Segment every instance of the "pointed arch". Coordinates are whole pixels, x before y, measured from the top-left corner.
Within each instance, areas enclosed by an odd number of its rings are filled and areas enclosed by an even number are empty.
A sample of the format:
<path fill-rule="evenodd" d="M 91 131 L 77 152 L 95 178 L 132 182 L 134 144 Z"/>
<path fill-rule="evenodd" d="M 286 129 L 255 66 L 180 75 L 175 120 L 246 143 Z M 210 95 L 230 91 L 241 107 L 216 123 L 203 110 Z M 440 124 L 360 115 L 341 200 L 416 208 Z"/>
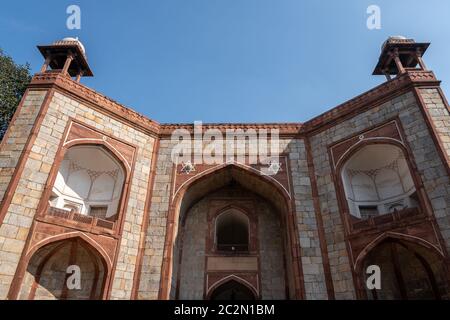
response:
<path fill-rule="evenodd" d="M 90 257 L 94 270 L 93 287 L 91 290 L 100 290 L 98 298 L 102 299 L 106 299 L 107 295 L 107 285 L 111 277 L 112 271 L 112 262 L 108 254 L 99 243 L 84 233 L 79 231 L 76 231 L 67 233 L 51 236 L 35 244 L 28 249 L 24 255 L 21 269 L 17 271 L 18 273 L 17 277 L 21 277 L 17 288 L 9 294 L 10 299 L 16 299 L 20 289 L 24 284 L 23 277 L 27 271 L 29 264 L 36 260 L 36 254 L 39 259 L 42 259 L 37 267 L 34 281 L 28 295 L 29 299 L 33 299 L 43 270 L 50 258 L 59 251 L 59 249 L 69 245 L 72 251 L 77 242 L 83 248 L 85 253 Z M 95 298 L 95 291 L 91 291 L 90 298 Z M 48 251 L 45 255 L 39 258 L 40 252 Z M 71 252 L 68 259 L 73 259 Z M 102 275 L 99 279 L 100 269 Z M 62 294 L 64 296 L 64 289 Z"/>
<path fill-rule="evenodd" d="M 390 214 L 388 205 L 397 202 L 411 208 L 417 208 L 418 214 L 431 216 L 434 214 L 431 205 L 430 201 L 425 190 L 412 153 L 408 146 L 401 141 L 395 139 L 383 137 L 375 138 L 364 138 L 347 149 L 344 153 L 337 161 L 334 172 L 336 179 L 335 183 L 344 220 L 345 220 L 350 232 L 356 223 L 353 217 L 361 220 L 359 207 L 367 207 L 368 211 L 366 217 L 372 215 L 377 215 Z M 382 201 L 359 201 L 351 191 L 349 185 L 349 175 L 346 171 L 348 164 L 358 152 L 363 151 L 364 147 L 383 146 L 389 147 L 399 153 L 402 165 L 400 166 L 405 174 L 401 177 L 396 177 L 399 187 L 403 189 L 403 194 L 393 195 L 392 198 L 381 197 Z M 377 196 L 380 196 L 380 190 L 373 179 Z M 378 170 L 367 170 L 367 173 L 375 175 Z M 404 183 L 406 180 L 408 183 L 406 187 Z"/>
<path fill-rule="evenodd" d="M 67 150 L 73 147 L 80 146 L 101 146 L 106 150 L 120 163 L 124 170 L 128 173 L 132 170 L 132 166 L 123 154 L 118 150 L 110 143 L 107 141 L 101 139 L 87 138 L 82 139 L 76 139 L 68 141 L 63 144 L 63 153 L 67 152 Z"/>
<path fill-rule="evenodd" d="M 250 283 L 244 279 L 236 275 L 232 274 L 225 277 L 219 280 L 212 285 L 208 290 L 205 296 L 207 300 L 210 300 L 212 295 L 216 289 L 227 283 L 234 281 L 242 285 L 248 289 L 252 292 L 256 300 L 260 298 L 259 292 L 258 288 L 256 288 Z"/>
<path fill-rule="evenodd" d="M 241 164 L 234 161 L 218 165 L 204 171 L 187 180 L 178 189 L 173 191 L 167 219 L 167 223 L 164 248 L 163 260 L 161 268 L 161 276 L 159 292 L 159 299 L 169 299 L 171 283 L 172 263 L 174 254 L 173 249 L 179 225 L 183 212 L 187 212 L 190 205 L 183 203 L 188 191 L 202 182 L 207 182 L 209 178 L 215 177 L 223 173 L 228 174 L 235 172 L 242 173 L 245 177 L 254 179 L 253 182 L 259 182 L 251 187 L 258 187 L 258 190 L 251 188 L 254 192 L 267 199 L 275 206 L 282 215 L 282 219 L 286 228 L 287 248 L 287 256 L 291 259 L 292 275 L 293 282 L 292 297 L 299 299 L 304 299 L 304 286 L 302 268 L 300 257 L 300 246 L 297 227 L 295 208 L 288 190 L 279 182 L 275 179 L 252 167 Z M 200 198 L 191 197 L 187 202 L 194 203 Z"/>
<path fill-rule="evenodd" d="M 249 219 L 249 213 L 243 208 L 237 205 L 233 204 L 228 204 L 222 207 L 218 210 L 217 211 L 215 216 L 218 217 L 222 214 L 230 210 L 235 210 L 244 215 Z"/>
<path fill-rule="evenodd" d="M 174 192 L 172 199 L 175 200 L 192 185 L 206 176 L 217 172 L 227 168 L 232 168 L 232 167 L 246 171 L 246 172 L 259 177 L 266 182 L 270 184 L 278 190 L 282 195 L 288 199 L 291 199 L 291 196 L 288 190 L 278 181 L 271 176 L 265 174 L 260 170 L 254 168 L 250 166 L 234 161 L 232 162 L 228 162 L 215 166 L 204 171 L 194 176 L 187 180 L 176 190 Z"/>
<path fill-rule="evenodd" d="M 440 257 L 445 260 L 445 255 L 442 249 L 431 243 L 421 238 L 413 236 L 400 233 L 393 232 L 387 231 L 389 232 L 385 232 L 376 238 L 367 245 L 364 248 L 358 255 L 354 263 L 354 269 L 358 272 L 363 268 L 363 262 L 369 253 L 381 243 L 387 239 L 395 239 L 402 240 L 406 242 L 414 243 L 423 247 L 430 249 Z"/>
<path fill-rule="evenodd" d="M 97 181 L 96 177 L 92 177 L 87 190 L 88 195 L 79 199 L 76 198 L 72 199 L 70 195 L 58 194 L 59 199 L 56 208 L 60 208 L 66 197 L 68 202 L 77 201 L 81 206 L 82 214 L 89 214 L 90 210 L 90 205 L 95 206 L 107 206 L 107 217 L 115 217 L 114 221 L 113 232 L 118 233 L 123 223 L 125 210 L 129 196 L 129 191 L 134 168 L 130 167 L 124 155 L 123 155 L 107 141 L 96 139 L 76 139 L 61 146 L 48 178 L 45 189 L 37 210 L 39 215 L 46 215 L 50 207 L 49 200 L 54 192 L 55 186 L 58 181 L 59 170 L 68 152 L 74 148 L 97 148 L 98 152 L 102 152 L 107 160 L 114 164 L 114 170 L 117 171 L 115 181 L 115 185 L 111 186 L 112 199 L 105 200 L 103 199 L 90 199 L 92 188 Z"/>
<path fill-rule="evenodd" d="M 405 145 L 402 141 L 393 138 L 385 137 L 375 137 L 371 138 L 365 138 L 360 140 L 347 149 L 337 160 L 335 167 L 338 168 L 338 173 L 342 167 L 356 152 L 365 147 L 369 145 L 379 144 L 383 144 L 392 145 L 397 147 L 401 149 L 405 155 L 410 155 L 410 153 Z"/>
<path fill-rule="evenodd" d="M 233 205 L 228 205 L 217 212 L 214 218 L 214 245 L 217 250 L 230 250 L 233 244 L 240 245 L 240 247 L 236 247 L 236 250 L 240 250 L 245 252 L 249 251 L 251 238 L 251 224 L 250 219 L 247 212 L 241 208 L 237 206 Z M 220 242 L 219 240 L 223 239 L 223 220 L 226 216 L 226 215 L 230 216 L 233 222 L 230 222 L 236 226 L 240 232 L 239 237 L 242 243 L 231 243 L 225 244 Z M 220 249 L 220 245 L 225 245 L 225 248 Z"/>
<path fill-rule="evenodd" d="M 66 233 L 53 236 L 47 238 L 37 243 L 30 248 L 27 252 L 25 257 L 26 265 L 30 261 L 31 257 L 41 248 L 52 243 L 55 243 L 59 241 L 71 239 L 75 238 L 79 238 L 86 243 L 96 252 L 101 256 L 103 261 L 105 265 L 108 275 L 111 270 L 112 266 L 112 262 L 109 256 L 99 243 L 84 233 L 79 231 L 73 231 L 75 232 Z"/>
<path fill-rule="evenodd" d="M 275 203 L 274 204 L 279 210 L 291 212 L 293 211 L 293 206 L 291 196 L 289 192 L 282 184 L 272 177 L 264 174 L 264 173 L 250 166 L 244 165 L 234 161 L 212 167 L 192 177 L 183 183 L 172 195 L 172 202 L 170 205 L 170 209 L 179 213 L 182 201 L 186 193 L 190 188 L 207 179 L 227 170 L 236 170 L 252 177 L 259 180 L 275 190 L 283 206 L 281 209 L 279 204 Z M 267 194 L 261 196 L 268 198 Z M 259 191 L 254 191 L 257 193 L 261 194 Z"/>

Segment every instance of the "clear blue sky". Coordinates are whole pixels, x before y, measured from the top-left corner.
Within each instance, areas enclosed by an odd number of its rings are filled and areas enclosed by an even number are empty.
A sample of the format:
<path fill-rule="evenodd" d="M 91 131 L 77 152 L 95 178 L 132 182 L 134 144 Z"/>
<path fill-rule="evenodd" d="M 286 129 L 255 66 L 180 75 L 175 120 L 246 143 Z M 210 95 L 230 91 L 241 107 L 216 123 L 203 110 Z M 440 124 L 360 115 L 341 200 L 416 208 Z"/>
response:
<path fill-rule="evenodd" d="M 450 1 L 444 0 L 368 0 L 327 1 L 275 0 L 179 0 L 79 1 L 52 0 L 30 1 L 2 1 L 0 13 L 0 46 L 19 63 L 30 62 L 34 73 L 39 69 L 43 61 L 35 46 L 39 44 L 47 44 L 67 36 L 78 36 L 86 48 L 89 61 L 95 77 L 82 80 L 86 85 L 160 122 L 192 122 L 197 119 L 206 122 L 303 122 L 381 83 L 385 78 L 371 75 L 379 54 L 382 42 L 390 35 L 403 35 L 432 43 L 424 58 L 427 64 L 443 82 L 444 91 L 449 93 L 450 73 Z M 71 4 L 80 5 L 82 12 L 82 30 L 67 30 L 66 25 L 66 7 Z M 366 9 L 371 3 L 381 7 L 381 30 L 368 30 L 366 26 Z"/>

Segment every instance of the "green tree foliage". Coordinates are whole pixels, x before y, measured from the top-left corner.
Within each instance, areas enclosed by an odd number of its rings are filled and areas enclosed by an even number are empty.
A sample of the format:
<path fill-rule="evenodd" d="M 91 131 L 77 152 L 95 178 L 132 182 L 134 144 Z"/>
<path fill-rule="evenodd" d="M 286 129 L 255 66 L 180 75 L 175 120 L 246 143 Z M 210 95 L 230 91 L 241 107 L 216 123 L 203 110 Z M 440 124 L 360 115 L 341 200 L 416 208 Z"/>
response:
<path fill-rule="evenodd" d="M 1 141 L 7 129 L 9 123 L 31 79 L 29 64 L 23 65 L 19 65 L 14 62 L 12 58 L 6 55 L 0 47 L 0 141 Z"/>

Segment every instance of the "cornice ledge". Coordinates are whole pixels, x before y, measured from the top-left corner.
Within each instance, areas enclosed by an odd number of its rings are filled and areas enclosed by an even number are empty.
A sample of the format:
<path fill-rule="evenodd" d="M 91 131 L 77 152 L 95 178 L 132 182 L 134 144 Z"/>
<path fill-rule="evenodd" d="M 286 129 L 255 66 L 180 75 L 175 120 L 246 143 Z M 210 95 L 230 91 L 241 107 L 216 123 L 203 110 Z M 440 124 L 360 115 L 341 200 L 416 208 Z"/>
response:
<path fill-rule="evenodd" d="M 435 77 L 433 71 L 415 70 L 407 70 L 407 72 L 381 84 L 366 92 L 361 94 L 314 118 L 304 123 L 301 130 L 301 134 L 307 134 L 317 130 L 326 125 L 345 117 L 352 113 L 362 112 L 377 105 L 377 102 L 384 102 L 387 97 L 394 97 L 400 94 L 409 87 L 418 86 L 439 86 L 440 82 Z"/>
<path fill-rule="evenodd" d="M 406 74 L 409 78 L 412 83 L 416 86 L 422 86 L 420 85 L 429 86 L 439 86 L 441 82 L 440 80 L 437 80 L 433 72 L 434 71 L 422 70 L 408 70 Z"/>
<path fill-rule="evenodd" d="M 55 73 L 53 74 L 48 72 L 46 73 L 39 73 L 33 76 L 30 86 L 31 87 L 55 86 L 75 96 L 81 100 L 92 104 L 102 111 L 135 126 L 141 127 L 144 131 L 153 135 L 158 135 L 160 130 L 160 126 L 158 122 L 151 120 L 145 116 L 103 95 L 92 89 L 77 82 L 66 76 Z"/>
<path fill-rule="evenodd" d="M 269 135 L 271 129 L 278 129 L 280 136 L 286 137 L 287 136 L 297 136 L 301 129 L 302 125 L 301 123 L 202 123 L 202 130 L 216 129 L 224 133 L 228 130 L 243 130 L 245 131 L 251 129 L 260 130 L 267 129 Z M 187 130 L 191 135 L 194 131 L 194 124 L 179 123 L 177 124 L 160 124 L 160 136 L 167 136 L 171 135 L 173 131 L 178 129 Z"/>
<path fill-rule="evenodd" d="M 203 129 L 217 129 L 223 132 L 229 129 L 233 130 L 266 129 L 278 129 L 280 136 L 301 138 L 309 133 L 317 130 L 324 126 L 354 113 L 362 112 L 374 106 L 379 102 L 402 93 L 404 89 L 414 86 L 439 86 L 440 82 L 435 77 L 433 71 L 415 70 L 409 70 L 389 81 L 385 82 L 370 90 L 310 120 L 303 124 L 299 123 L 210 123 L 201 124 Z M 133 110 L 101 94 L 94 90 L 75 81 L 68 77 L 58 73 L 47 72 L 35 74 L 29 87 L 35 88 L 50 87 L 55 86 L 72 95 L 95 106 L 102 111 L 134 126 L 140 127 L 143 131 L 152 135 L 162 137 L 171 135 L 175 129 L 184 129 L 193 134 L 195 124 L 160 124 Z"/>

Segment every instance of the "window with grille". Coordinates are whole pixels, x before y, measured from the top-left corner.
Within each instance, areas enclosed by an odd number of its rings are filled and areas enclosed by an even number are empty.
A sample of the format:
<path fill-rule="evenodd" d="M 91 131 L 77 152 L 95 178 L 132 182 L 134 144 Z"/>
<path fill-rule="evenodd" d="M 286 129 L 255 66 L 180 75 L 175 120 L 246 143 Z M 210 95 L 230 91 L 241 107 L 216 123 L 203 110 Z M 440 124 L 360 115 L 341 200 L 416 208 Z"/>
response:
<path fill-rule="evenodd" d="M 106 219 L 106 216 L 108 207 L 106 206 L 91 206 L 90 209 L 90 216 L 102 219 Z"/>
<path fill-rule="evenodd" d="M 362 219 L 367 219 L 371 217 L 374 217 L 379 215 L 378 208 L 377 206 L 359 206 L 360 215 Z"/>

